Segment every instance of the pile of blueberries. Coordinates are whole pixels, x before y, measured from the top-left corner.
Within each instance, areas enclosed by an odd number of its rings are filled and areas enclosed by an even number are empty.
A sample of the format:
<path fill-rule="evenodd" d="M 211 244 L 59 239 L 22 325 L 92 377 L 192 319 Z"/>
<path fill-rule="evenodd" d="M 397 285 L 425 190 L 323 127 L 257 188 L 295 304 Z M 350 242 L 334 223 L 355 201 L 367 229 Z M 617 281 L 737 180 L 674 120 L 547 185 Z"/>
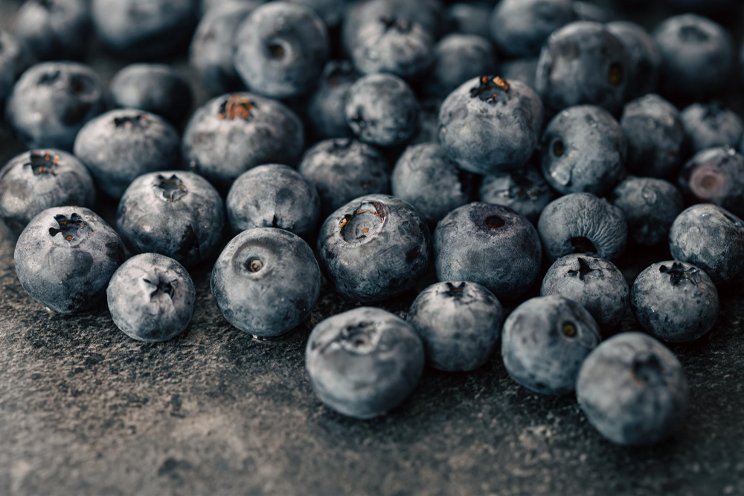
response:
<path fill-rule="evenodd" d="M 0 172 L 0 216 L 18 237 L 14 258 L 18 279 L 30 296 L 60 315 L 87 311 L 106 301 L 115 325 L 132 338 L 150 343 L 174 338 L 189 326 L 196 290 L 187 269 L 212 263 L 211 292 L 227 322 L 260 340 L 281 337 L 307 321 L 324 287 L 361 306 L 319 322 L 308 338 L 305 366 L 320 401 L 342 414 L 365 420 L 398 406 L 417 386 L 425 364 L 443 371 L 470 371 L 486 363 L 499 344 L 506 370 L 515 381 L 540 395 L 576 394 L 581 409 L 603 436 L 620 445 L 652 444 L 670 435 L 683 419 L 689 389 L 679 361 L 662 343 L 696 341 L 713 328 L 719 309 L 718 289 L 744 284 L 744 159 L 741 154 L 744 125 L 738 114 L 716 102 L 739 75 L 731 33 L 711 18 L 742 9 L 738 0 L 663 0 L 670 13 L 650 34 L 637 24 L 617 20 L 611 6 L 570 0 L 443 1 L 439 0 L 27 0 L 19 7 L 13 33 L 0 32 L 0 100 L 8 127 L 29 150 L 12 159 Z M 113 58 L 147 60 L 124 67 L 107 86 L 84 60 L 91 33 Z M 644 269 L 630 287 L 615 263 L 628 247 L 638 250 L 669 246 L 669 257 Z M 421 289 L 405 319 L 371 305 L 411 294 Z M 188 50 L 192 81 L 157 60 L 171 60 Z M 90 208 L 118 202 L 114 228 Z M 192 112 L 194 84 L 202 86 L 214 97 Z M 617 332 L 628 310 L 634 314 L 640 332 Z"/>

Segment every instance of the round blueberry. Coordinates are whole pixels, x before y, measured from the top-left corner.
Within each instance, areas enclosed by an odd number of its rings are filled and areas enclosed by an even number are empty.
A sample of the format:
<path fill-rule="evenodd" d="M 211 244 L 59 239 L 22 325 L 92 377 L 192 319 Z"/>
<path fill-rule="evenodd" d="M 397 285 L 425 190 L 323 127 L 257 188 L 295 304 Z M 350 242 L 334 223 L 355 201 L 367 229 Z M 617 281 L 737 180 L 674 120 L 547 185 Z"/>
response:
<path fill-rule="evenodd" d="M 89 23 L 88 7 L 85 0 L 27 0 L 18 11 L 15 21 L 15 31 L 19 40 L 26 44 L 37 60 L 64 59 L 80 59 L 85 53 L 88 45 Z"/>
<path fill-rule="evenodd" d="M 464 82 L 482 74 L 490 74 L 495 71 L 496 57 L 494 50 L 489 40 L 477 36 L 454 33 L 442 38 L 434 48 L 434 62 L 424 84 L 424 91 L 432 96 L 444 98 Z"/>
<path fill-rule="evenodd" d="M 309 314 L 316 304 L 320 292 L 321 273 L 311 248 L 299 237 L 289 231 L 273 228 L 253 228 L 243 232 L 230 241 L 214 265 L 211 280 L 212 293 L 223 315 L 228 322 L 242 331 L 259 338 L 272 338 L 285 334 L 299 325 Z"/>
<path fill-rule="evenodd" d="M 525 167 L 508 172 L 486 176 L 483 179 L 480 190 L 480 201 L 487 203 L 491 203 L 505 206 L 524 216 L 533 223 L 537 222 L 540 214 L 547 204 L 556 198 L 556 194 L 546 181 L 538 167 L 529 164 Z"/>
<path fill-rule="evenodd" d="M 138 252 L 153 252 L 168 256 L 187 266 L 193 266 L 212 256 L 219 247 L 222 237 L 224 217 L 222 200 L 218 193 L 206 180 L 194 173 L 182 171 L 164 171 L 142 175 L 133 181 L 122 197 L 117 210 L 117 228 L 128 245 Z"/>
<path fill-rule="evenodd" d="M 93 308 L 103 301 L 106 288 L 113 273 L 125 259 L 124 247 L 117 233 L 100 217 L 89 209 L 80 207 L 55 207 L 43 211 L 33 218 L 21 234 L 15 247 L 14 260 L 17 275 L 21 285 L 31 297 L 57 313 L 64 314 L 79 313 Z"/>
<path fill-rule="evenodd" d="M 607 24 L 607 28 L 624 46 L 628 56 L 630 73 L 628 77 L 628 82 L 626 98 L 630 99 L 640 97 L 656 90 L 658 84 L 661 62 L 661 55 L 655 41 L 642 27 L 635 23 L 623 21 L 618 21 Z"/>
<path fill-rule="evenodd" d="M 147 342 L 158 342 L 170 340 L 182 333 L 188 326 L 194 310 L 195 290 L 192 280 L 185 268 L 175 260 L 162 255 L 147 253 L 133 257 L 120 266 L 113 275 L 107 289 L 108 307 L 114 322 L 119 329 L 132 339 Z"/>
<path fill-rule="evenodd" d="M 478 283 L 488 288 L 500 299 L 515 300 L 527 291 L 537 279 L 540 269 L 542 252 L 539 237 L 534 227 L 526 218 L 504 206 L 482 203 L 471 203 L 452 211 L 438 223 L 434 235 L 435 262 L 437 277 L 440 281 L 462 280 Z"/>
<path fill-rule="evenodd" d="M 698 153 L 685 165 L 680 173 L 679 182 L 684 192 L 695 201 L 714 203 L 738 216 L 744 216 L 744 158 L 732 148 L 725 147 L 704 150 Z"/>
<path fill-rule="evenodd" d="M 728 146 L 738 148 L 744 134 L 744 124 L 739 116 L 733 111 L 714 102 L 709 104 L 696 103 L 685 108 L 681 115 L 682 123 L 692 152 L 696 153 L 709 148 Z"/>
<path fill-rule="evenodd" d="M 550 34 L 576 19 L 572 0 L 502 0 L 496 4 L 491 19 L 491 35 L 499 51 L 513 58 L 539 54 L 541 47 Z"/>
<path fill-rule="evenodd" d="M 309 98 L 306 110 L 307 117 L 311 125 L 312 130 L 317 137 L 323 139 L 351 137 L 353 134 L 346 120 L 345 103 L 347 95 L 354 82 L 358 79 L 359 75 L 348 61 L 330 61 L 326 65 L 317 88 Z"/>
<path fill-rule="evenodd" d="M 344 415 L 360 419 L 367 419 L 382 415 L 399 405 L 410 395 L 419 382 L 424 366 L 424 350 L 421 341 L 410 324 L 394 315 L 378 308 L 360 307 L 331 317 L 321 322 L 313 329 L 306 347 L 306 367 L 315 393 L 325 405 Z"/>
<path fill-rule="evenodd" d="M 406 318 L 415 329 L 423 342 L 427 358 L 432 367 L 446 371 L 470 371 L 484 365 L 499 342 L 504 315 L 500 302 L 487 288 L 476 283 L 455 281 L 437 283 L 428 287 L 416 297 Z"/>
<path fill-rule="evenodd" d="M 591 424 L 606 438 L 614 443 L 622 445 L 647 445 L 656 443 L 667 437 L 682 424 L 687 404 L 688 388 L 684 371 L 674 354 L 653 338 L 638 332 L 621 333 L 599 345 L 584 362 L 577 381 L 577 397 L 579 405 Z"/>
<path fill-rule="evenodd" d="M 587 355 L 600 343 L 601 339 L 596 322 L 588 311 L 578 303 L 558 295 L 532 298 L 523 303 L 512 312 L 504 323 L 502 334 L 501 349 L 505 367 L 511 378 L 531 391 L 542 394 L 556 395 L 573 393 L 580 368 Z"/>

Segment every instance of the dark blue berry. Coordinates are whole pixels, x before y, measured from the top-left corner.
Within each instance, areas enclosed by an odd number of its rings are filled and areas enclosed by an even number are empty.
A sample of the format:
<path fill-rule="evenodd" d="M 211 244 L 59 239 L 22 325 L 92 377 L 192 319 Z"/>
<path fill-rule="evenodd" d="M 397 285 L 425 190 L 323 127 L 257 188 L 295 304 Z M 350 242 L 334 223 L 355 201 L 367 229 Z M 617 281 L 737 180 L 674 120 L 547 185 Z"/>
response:
<path fill-rule="evenodd" d="M 172 68 L 166 65 L 156 64 L 132 64 L 122 69 L 115 75 L 110 84 L 110 91 L 114 104 L 118 107 L 139 109 L 159 115 L 175 125 L 181 124 L 190 114 L 193 101 L 193 95 L 188 81 Z"/>
<path fill-rule="evenodd" d="M 744 157 L 732 148 L 725 147 L 706 149 L 696 154 L 683 168 L 680 173 L 679 180 L 684 192 L 694 201 L 714 203 L 740 217 L 744 215 Z"/>
<path fill-rule="evenodd" d="M 667 242 L 670 228 L 672 224 L 684 207 L 682 196 L 675 186 L 667 181 L 661 179 L 636 177 L 630 176 L 617 186 L 612 193 L 611 200 L 613 204 L 621 209 L 628 224 L 629 238 L 635 243 L 642 246 L 655 246 Z"/>
<path fill-rule="evenodd" d="M 733 111 L 714 102 L 708 104 L 696 103 L 689 106 L 680 114 L 691 152 L 696 153 L 709 148 L 728 146 L 738 148 L 744 134 L 744 124 L 739 116 Z"/>
<path fill-rule="evenodd" d="M 502 0 L 496 4 L 491 19 L 491 35 L 499 51 L 512 58 L 538 55 L 543 44 L 550 34 L 576 19 L 572 0 Z"/>

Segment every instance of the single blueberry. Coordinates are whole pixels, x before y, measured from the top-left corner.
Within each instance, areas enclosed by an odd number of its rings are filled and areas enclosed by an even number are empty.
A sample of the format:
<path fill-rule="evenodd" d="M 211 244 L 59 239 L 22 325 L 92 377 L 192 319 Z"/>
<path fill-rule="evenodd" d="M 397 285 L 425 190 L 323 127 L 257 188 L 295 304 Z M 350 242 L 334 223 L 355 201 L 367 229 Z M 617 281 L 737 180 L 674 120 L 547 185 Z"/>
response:
<path fill-rule="evenodd" d="M 653 38 L 639 25 L 631 22 L 623 21 L 618 21 L 607 24 L 607 28 L 624 46 L 628 55 L 630 72 L 628 80 L 626 99 L 634 99 L 655 91 L 658 85 L 661 63 L 661 54 Z"/>
<path fill-rule="evenodd" d="M 415 329 L 423 342 L 427 358 L 432 367 L 446 371 L 470 371 L 484 365 L 497 345 L 500 338 L 504 315 L 500 302 L 487 288 L 476 283 L 457 281 L 436 283 L 428 287 L 417 296 L 409 311 L 407 319 Z"/>
<path fill-rule="evenodd" d="M 539 237 L 534 227 L 526 218 L 504 206 L 482 203 L 471 203 L 452 211 L 438 223 L 434 235 L 435 262 L 437 277 L 440 281 L 462 280 L 478 283 L 488 288 L 500 299 L 516 300 L 530 288 L 539 276 L 542 252 Z"/>
<path fill-rule="evenodd" d="M 688 398 L 688 388 L 686 378 L 681 365 L 674 354 L 653 338 L 639 332 L 628 332 L 619 334 L 599 345 L 584 362 L 577 381 L 577 397 L 579 405 L 591 424 L 606 438 L 614 443 L 622 445 L 648 445 L 656 443 L 671 435 L 683 422 Z"/>
<path fill-rule="evenodd" d="M 324 139 L 351 137 L 353 134 L 346 120 L 345 104 L 348 93 L 353 84 L 360 76 L 348 61 L 331 61 L 327 63 L 317 87 L 313 94 L 309 97 L 306 110 L 307 117 L 311 125 L 311 129 L 317 138 Z"/>
<path fill-rule="evenodd" d="M 539 394 L 558 395 L 572 393 L 575 389 L 577 377 L 582 364 L 591 351 L 597 347 L 601 340 L 597 324 L 589 312 L 578 303 L 558 295 L 552 295 L 529 299 L 516 308 L 505 321 L 502 333 L 501 351 L 505 367 L 511 378 L 528 389 Z"/>
<path fill-rule="evenodd" d="M 422 277 L 429 267 L 430 249 L 429 245 L 430 237 L 426 223 L 414 208 L 400 199 L 385 195 L 368 195 L 353 200 L 332 213 L 323 224 L 318 235 L 317 250 L 320 263 L 329 279 L 340 294 L 355 301 L 370 302 L 389 299 L 408 291 Z"/>
<path fill-rule="evenodd" d="M 175 260 L 162 255 L 147 253 L 133 257 L 120 266 L 113 275 L 107 289 L 108 307 L 114 322 L 119 329 L 132 339 L 147 342 L 158 342 L 170 340 L 182 333 L 187 327 L 193 314 L 195 297 L 195 288 L 187 270 Z"/>
<path fill-rule="evenodd" d="M 242 331 L 259 338 L 273 338 L 287 333 L 299 325 L 309 314 L 316 304 L 320 292 L 321 274 L 312 250 L 305 241 L 289 231 L 273 228 L 253 228 L 243 232 L 231 240 L 220 255 L 213 268 L 211 280 L 211 290 L 222 313 L 228 322 Z"/>
<path fill-rule="evenodd" d="M 423 371 L 425 358 L 423 346 L 420 339 L 410 324 L 396 316 L 379 308 L 361 307 L 324 319 L 313 330 L 306 346 L 306 366 L 314 392 L 326 406 L 344 415 L 360 419 L 367 419 L 383 415 L 403 402 L 417 386 Z"/>
<path fill-rule="evenodd" d="M 37 60 L 66 59 L 79 59 L 83 57 L 87 49 L 90 29 L 88 6 L 85 0 L 28 0 L 19 8 L 15 21 L 15 28 L 16 36 L 26 45 Z"/>
<path fill-rule="evenodd" d="M 744 157 L 732 148 L 725 147 L 707 149 L 696 154 L 683 168 L 680 173 L 679 182 L 684 192 L 694 201 L 714 203 L 740 217 L 744 216 Z"/>
<path fill-rule="evenodd" d="M 104 300 L 106 288 L 113 273 L 125 259 L 124 247 L 117 233 L 100 217 L 89 209 L 80 207 L 55 207 L 43 211 L 33 218 L 21 234 L 15 247 L 14 260 L 17 275 L 21 285 L 31 297 L 57 313 L 64 314 L 78 313 L 94 308 Z"/>
<path fill-rule="evenodd" d="M 433 55 L 434 61 L 424 83 L 423 91 L 435 97 L 444 98 L 466 81 L 483 74 L 490 74 L 494 72 L 496 67 L 496 55 L 489 40 L 473 35 L 468 35 L 455 33 L 442 38 L 435 47 Z"/>
<path fill-rule="evenodd" d="M 536 223 L 544 207 L 558 196 L 545 180 L 537 166 L 529 164 L 523 168 L 503 173 L 485 176 L 480 188 L 480 201 L 487 203 L 491 203 L 505 206 L 526 217 L 531 223 Z"/>
<path fill-rule="evenodd" d="M 537 55 L 548 36 L 565 25 L 575 20 L 576 16 L 574 12 L 572 0 L 500 0 L 494 9 L 491 18 L 491 35 L 499 51 L 512 58 Z"/>
<path fill-rule="evenodd" d="M 744 124 L 739 116 L 731 110 L 722 106 L 717 102 L 711 103 L 696 103 L 689 106 L 681 113 L 682 122 L 691 151 L 696 153 L 709 148 L 728 146 L 738 148 L 744 135 Z"/>

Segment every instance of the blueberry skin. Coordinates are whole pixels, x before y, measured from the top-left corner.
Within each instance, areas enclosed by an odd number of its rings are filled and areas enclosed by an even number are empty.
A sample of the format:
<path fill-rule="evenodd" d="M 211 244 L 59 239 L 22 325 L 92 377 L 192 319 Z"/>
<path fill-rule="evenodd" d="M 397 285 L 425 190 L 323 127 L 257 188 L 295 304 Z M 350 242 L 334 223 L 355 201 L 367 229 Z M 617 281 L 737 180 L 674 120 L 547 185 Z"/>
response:
<path fill-rule="evenodd" d="M 242 174 L 233 184 L 226 198 L 227 216 L 233 231 L 237 232 L 256 227 L 274 227 L 287 230 L 303 237 L 312 235 L 318 225 L 320 214 L 320 201 L 315 187 L 297 171 L 285 165 L 271 164 L 254 168 Z"/>
<path fill-rule="evenodd" d="M 246 85 L 254 92 L 271 98 L 288 98 L 306 93 L 312 89 L 322 71 L 329 54 L 329 41 L 325 25 L 315 12 L 302 5 L 285 2 L 271 2 L 255 8 L 240 25 L 236 34 L 234 58 L 235 68 Z"/>
<path fill-rule="evenodd" d="M 122 108 L 134 108 L 157 114 L 175 125 L 180 124 L 189 116 L 193 102 L 193 95 L 189 82 L 169 66 L 160 64 L 132 64 L 122 69 L 115 75 L 110 84 L 110 92 L 115 106 Z"/>
<path fill-rule="evenodd" d="M 173 54 L 186 45 L 190 39 L 197 20 L 197 3 L 193 0 L 91 0 L 91 17 L 98 37 L 109 50 L 120 56 L 144 58 L 161 57 Z"/>
<path fill-rule="evenodd" d="M 312 131 L 317 138 L 322 139 L 352 137 L 353 133 L 346 120 L 345 104 L 348 93 L 353 84 L 360 77 L 349 61 L 331 61 L 326 64 L 317 88 L 309 98 L 306 111 L 307 117 L 311 125 Z"/>
<path fill-rule="evenodd" d="M 451 212 L 438 223 L 434 235 L 435 262 L 437 278 L 441 281 L 461 280 L 479 283 L 493 292 L 501 300 L 516 300 L 530 288 L 539 276 L 542 253 L 539 237 L 533 225 L 525 218 L 507 207 L 476 202 L 458 208 Z"/>
<path fill-rule="evenodd" d="M 233 58 L 235 36 L 240 26 L 247 16 L 258 6 L 263 2 L 250 0 L 238 1 L 230 0 L 208 10 L 200 20 L 190 46 L 189 57 L 189 64 L 196 72 L 202 82 L 211 95 L 215 95 L 243 89 L 244 84 L 236 70 Z"/>
<path fill-rule="evenodd" d="M 320 197 L 322 215 L 326 216 L 352 200 L 366 194 L 386 194 L 390 192 L 390 176 L 386 160 L 374 147 L 351 139 L 344 138 L 321 141 L 307 150 L 299 166 L 299 171 L 317 190 Z"/>
<path fill-rule="evenodd" d="M 706 272 L 716 284 L 732 282 L 744 274 L 744 222 L 733 214 L 715 205 L 709 204 L 699 204 L 686 209 L 676 218 L 670 230 L 669 239 L 670 251 L 674 259 L 692 264 Z"/>
<path fill-rule="evenodd" d="M 682 196 L 677 188 L 667 181 L 661 179 L 637 177 L 632 176 L 627 178 L 614 189 L 611 196 L 611 202 L 617 207 L 621 209 L 628 225 L 629 237 L 636 244 L 642 246 L 655 246 L 667 242 L 670 228 L 675 219 L 684 208 L 684 204 Z"/>
<path fill-rule="evenodd" d="M 530 164 L 523 168 L 514 170 L 510 172 L 485 176 L 480 187 L 480 198 L 481 202 L 496 204 L 508 207 L 527 218 L 531 222 L 535 224 L 546 205 L 558 196 L 545 180 L 539 168 Z"/>
<path fill-rule="evenodd" d="M 538 55 L 543 44 L 550 34 L 576 19 L 571 0 L 500 0 L 494 9 L 491 18 L 491 35 L 499 51 L 512 58 Z"/>
<path fill-rule="evenodd" d="M 508 81 L 520 81 L 534 89 L 536 85 L 535 82 L 538 60 L 537 58 L 519 58 L 521 59 L 516 59 L 504 61 L 499 65 L 499 71 L 502 77 Z"/>
<path fill-rule="evenodd" d="M 529 299 L 514 310 L 505 321 L 502 333 L 501 349 L 505 367 L 511 378 L 524 387 L 539 394 L 558 395 L 572 393 L 575 389 L 577 377 L 581 366 L 589 353 L 599 345 L 601 339 L 596 322 L 588 311 L 578 303 L 558 295 L 552 295 Z"/>
<path fill-rule="evenodd" d="M 550 260 L 573 253 L 582 253 L 595 254 L 602 258 L 612 261 L 618 258 L 623 252 L 626 246 L 628 229 L 627 224 L 621 209 L 589 193 L 572 193 L 559 198 L 547 205 L 541 214 L 537 226 L 544 249 Z"/>
<path fill-rule="evenodd" d="M 541 96 L 546 107 L 556 111 L 572 106 L 584 104 L 596 105 L 604 108 L 611 112 L 619 111 L 624 101 L 631 75 L 630 62 L 624 44 L 603 25 L 595 22 L 580 21 L 569 24 L 552 34 L 544 45 L 540 54 L 536 76 L 536 90 Z"/>
<path fill-rule="evenodd" d="M 33 218 L 21 234 L 15 247 L 14 260 L 17 275 L 21 285 L 33 299 L 60 314 L 71 314 L 83 312 L 95 307 L 104 300 L 106 288 L 113 273 L 125 259 L 124 247 L 117 233 L 100 217 L 89 209 L 80 207 L 55 207 L 43 211 Z"/>
<path fill-rule="evenodd" d="M 696 153 L 709 148 L 728 146 L 738 148 L 744 134 L 744 124 L 739 116 L 734 112 L 714 102 L 709 104 L 696 103 L 689 106 L 681 113 L 682 123 L 692 152 Z"/>
<path fill-rule="evenodd" d="M 692 14 L 685 14 L 667 18 L 656 29 L 653 35 L 659 47 L 662 59 L 661 86 L 665 94 L 673 95 L 685 98 L 708 98 L 713 94 L 723 89 L 727 83 L 733 67 L 734 51 L 731 39 L 725 29 L 709 19 Z"/>
<path fill-rule="evenodd" d="M 732 148 L 725 147 L 704 150 L 696 154 L 683 168 L 680 173 L 679 182 L 685 194 L 697 202 L 706 202 L 715 204 L 727 210 L 740 217 L 744 215 L 744 157 Z"/>
<path fill-rule="evenodd" d="M 88 44 L 88 37 L 90 30 L 88 7 L 84 0 L 28 0 L 19 8 L 15 21 L 15 29 L 16 35 L 29 49 L 37 60 L 66 59 L 79 59 L 85 54 Z"/>
<path fill-rule="evenodd" d="M 228 322 L 242 331 L 259 338 L 271 338 L 283 335 L 299 325 L 309 314 L 316 304 L 320 292 L 321 273 L 311 248 L 301 238 L 285 230 L 273 228 L 255 228 L 244 231 L 229 242 L 214 265 L 211 280 L 212 293 L 223 315 Z"/>
<path fill-rule="evenodd" d="M 437 283 L 428 287 L 417 296 L 410 308 L 407 319 L 415 329 L 423 342 L 427 359 L 433 368 L 445 371 L 471 371 L 485 364 L 499 342 L 504 315 L 500 301 L 486 288 L 476 283 L 455 281 Z"/>
<path fill-rule="evenodd" d="M 439 112 L 441 105 L 441 99 L 437 98 L 427 98 L 420 102 L 420 108 L 418 122 L 418 129 L 415 135 L 410 141 L 409 145 L 425 143 L 438 143 L 439 125 L 438 121 L 439 117 Z"/>
<path fill-rule="evenodd" d="M 95 189 L 91 175 L 82 163 L 77 158 L 63 151 L 46 149 L 25 152 L 11 159 L 0 171 L 0 216 L 13 231 L 20 232 L 37 214 L 48 208 L 70 205 L 77 205 L 83 207 L 91 207 L 95 200 Z"/>
<path fill-rule="evenodd" d="M 291 3 L 302 4 L 314 11 L 322 20 L 327 27 L 334 28 L 339 25 L 344 14 L 347 1 L 345 0 L 286 0 Z"/>
<path fill-rule="evenodd" d="M 593 3 L 589 1 L 573 1 L 573 9 L 577 20 L 584 21 L 588 21 L 608 24 L 616 19 L 616 14 L 607 7 Z"/>
<path fill-rule="evenodd" d="M 206 180 L 194 173 L 183 171 L 163 171 L 141 175 L 133 181 L 120 200 L 117 211 L 117 229 L 130 247 L 137 252 L 153 252 L 168 256 L 188 267 L 194 266 L 212 256 L 220 246 L 224 222 L 223 202 L 219 194 Z"/>
<path fill-rule="evenodd" d="M 225 190 L 239 175 L 253 167 L 268 163 L 297 164 L 304 150 L 304 133 L 302 123 L 296 115 L 280 102 L 257 96 L 250 93 L 233 93 L 214 98 L 196 111 L 188 124 L 183 136 L 183 154 L 189 168 L 203 176 L 218 187 Z"/>
<path fill-rule="evenodd" d="M 497 76 L 482 76 L 464 83 L 448 96 L 442 104 L 439 116 L 439 141 L 453 160 L 457 162 L 462 169 L 479 174 L 491 174 L 504 172 L 521 167 L 528 161 L 538 143 L 543 114 L 543 108 L 540 99 L 532 89 L 520 81 L 507 81 Z"/>
<path fill-rule="evenodd" d="M 435 97 L 444 98 L 466 81 L 484 74 L 493 74 L 496 68 L 496 55 L 489 39 L 476 36 L 456 33 L 448 35 L 440 40 L 434 48 L 433 56 L 434 61 L 425 82 L 424 92 Z"/>
<path fill-rule="evenodd" d="M 57 148 L 67 151 L 71 151 L 77 133 L 84 124 L 105 110 L 104 86 L 95 72 L 87 66 L 70 62 L 47 62 L 34 65 L 23 74 L 16 84 L 7 102 L 6 119 L 22 142 L 29 148 Z"/>
<path fill-rule="evenodd" d="M 428 223 L 434 224 L 454 209 L 468 203 L 471 197 L 475 179 L 469 174 L 459 170 L 446 154 L 443 148 L 434 142 L 409 146 L 401 156 L 396 164 L 391 177 L 392 194 L 414 206 Z"/>
<path fill-rule="evenodd" d="M 410 324 L 394 315 L 378 308 L 361 307 L 324 319 L 312 331 L 306 349 L 306 367 L 314 392 L 326 406 L 344 415 L 359 419 L 368 419 L 383 415 L 403 402 L 417 386 L 423 371 L 425 358 L 423 344 Z"/>
<path fill-rule="evenodd" d="M 123 109 L 110 111 L 90 121 L 80 130 L 75 141 L 74 153 L 90 170 L 100 188 L 110 197 L 116 199 L 120 198 L 131 182 L 140 175 L 158 170 L 177 168 L 181 166 L 180 143 L 177 131 L 162 118 L 148 112 L 134 109 Z"/>
<path fill-rule="evenodd" d="M 106 292 L 109 311 L 116 326 L 130 338 L 145 342 L 161 342 L 175 338 L 187 328 L 194 310 L 195 290 L 191 277 L 185 268 L 175 260 L 158 254 L 147 253 L 132 257 L 119 267 L 112 277 Z"/>
<path fill-rule="evenodd" d="M 688 401 L 688 390 L 687 381 L 681 365 L 675 355 L 660 343 L 648 335 L 637 332 L 626 332 L 613 337 L 598 346 L 583 363 L 577 382 L 577 397 L 579 405 L 591 424 L 606 438 L 617 444 L 630 446 L 655 444 L 672 434 L 683 422 Z"/>
<path fill-rule="evenodd" d="M 31 56 L 27 48 L 14 37 L 5 31 L 0 30 L 0 111 L 4 108 L 5 101 L 10 94 L 17 78 L 31 63 Z"/>
<path fill-rule="evenodd" d="M 490 38 L 490 18 L 493 7 L 489 1 L 480 1 L 476 2 L 464 1 L 459 1 L 448 6 L 445 12 L 445 20 L 449 32 L 454 33 L 470 34 L 486 38 Z"/>
<path fill-rule="evenodd" d="M 619 325 L 629 304 L 629 287 L 621 271 L 611 262 L 595 256 L 571 254 L 557 259 L 548 270 L 543 279 L 540 292 L 541 296 L 560 295 L 582 305 L 592 316 L 602 328 L 613 329 Z"/>
<path fill-rule="evenodd" d="M 404 81 L 395 76 L 387 74 L 373 74 L 361 78 L 352 85 L 348 92 L 345 107 L 345 111 L 347 122 L 356 136 L 362 141 L 371 144 L 382 146 L 394 146 L 403 144 L 413 136 L 417 129 L 419 106 L 414 93 Z"/>
<path fill-rule="evenodd" d="M 685 133 L 679 111 L 673 105 L 658 95 L 650 94 L 629 102 L 625 107 L 620 122 L 628 144 L 628 154 L 627 165 L 629 170 L 638 175 L 651 177 L 666 178 L 673 176 L 678 169 L 685 153 Z"/>
<path fill-rule="evenodd" d="M 624 45 L 628 57 L 630 73 L 628 79 L 626 99 L 633 99 L 654 92 L 657 87 L 660 73 L 661 61 L 661 54 L 653 38 L 639 25 L 631 22 L 617 21 L 607 24 L 607 29 Z"/>
<path fill-rule="evenodd" d="M 562 111 L 551 120 L 544 132 L 541 143 L 541 161 L 544 177 L 551 186 L 563 194 L 582 192 L 603 195 L 612 189 L 625 175 L 625 164 L 627 152 L 627 142 L 622 128 L 610 113 L 600 107 L 585 105 L 568 108 Z"/>
<path fill-rule="evenodd" d="M 412 206 L 397 198 L 385 195 L 367 195 L 351 201 L 331 214 L 322 225 L 317 239 L 317 251 L 320 265 L 338 293 L 352 300 L 362 302 L 374 302 L 393 298 L 412 288 L 428 269 L 430 254 L 430 237 L 426 223 Z"/>

